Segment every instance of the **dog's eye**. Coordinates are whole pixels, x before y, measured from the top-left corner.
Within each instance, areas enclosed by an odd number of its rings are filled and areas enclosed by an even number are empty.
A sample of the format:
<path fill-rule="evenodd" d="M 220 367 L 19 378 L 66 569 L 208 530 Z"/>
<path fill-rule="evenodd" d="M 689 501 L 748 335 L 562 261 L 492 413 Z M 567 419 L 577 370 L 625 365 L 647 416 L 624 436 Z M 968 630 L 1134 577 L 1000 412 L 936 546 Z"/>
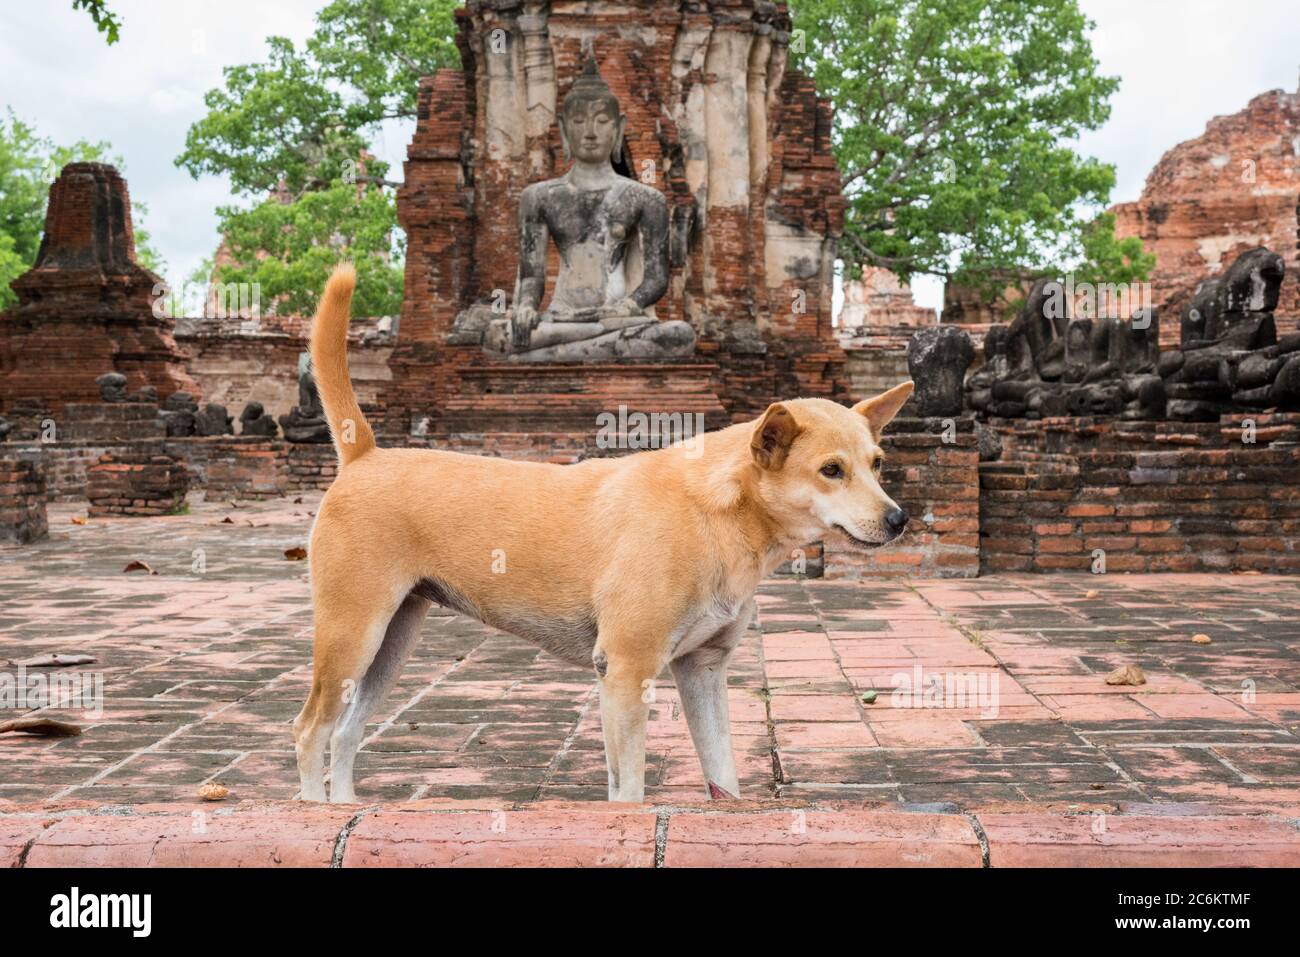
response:
<path fill-rule="evenodd" d="M 843 474 L 841 466 L 838 462 L 828 462 L 822 467 L 820 471 L 822 475 L 830 479 L 840 478 Z"/>

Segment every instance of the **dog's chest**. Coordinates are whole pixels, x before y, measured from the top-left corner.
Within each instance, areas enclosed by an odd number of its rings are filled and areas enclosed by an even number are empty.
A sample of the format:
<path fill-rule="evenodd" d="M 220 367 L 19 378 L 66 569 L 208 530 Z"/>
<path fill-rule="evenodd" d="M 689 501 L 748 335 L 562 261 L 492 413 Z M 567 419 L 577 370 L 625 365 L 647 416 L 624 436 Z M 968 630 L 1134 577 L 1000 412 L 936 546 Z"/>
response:
<path fill-rule="evenodd" d="M 753 608 L 745 600 L 733 601 L 714 600 L 707 605 L 698 609 L 682 623 L 674 633 L 669 656 L 674 659 L 691 653 L 723 635 L 748 626 L 748 618 L 743 622 L 739 619 Z"/>

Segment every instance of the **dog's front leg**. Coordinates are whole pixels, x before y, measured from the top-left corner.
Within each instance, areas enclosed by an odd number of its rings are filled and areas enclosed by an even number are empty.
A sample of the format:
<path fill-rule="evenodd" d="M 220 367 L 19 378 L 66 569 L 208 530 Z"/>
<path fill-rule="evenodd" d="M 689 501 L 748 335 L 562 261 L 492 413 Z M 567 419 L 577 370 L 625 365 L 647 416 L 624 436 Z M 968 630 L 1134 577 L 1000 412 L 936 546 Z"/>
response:
<path fill-rule="evenodd" d="M 734 624 L 694 651 L 672 661 L 670 666 L 692 738 L 701 764 L 709 797 L 713 799 L 739 797 L 739 786 L 730 732 L 727 693 L 727 669 L 733 650 L 743 637 L 753 614 L 752 604 L 744 608 Z"/>
<path fill-rule="evenodd" d="M 638 803 L 643 802 L 646 759 L 646 728 L 651 703 L 654 699 L 654 679 L 658 669 L 617 654 L 608 654 L 602 658 L 606 670 L 599 683 L 602 726 L 609 774 L 609 800 Z"/>

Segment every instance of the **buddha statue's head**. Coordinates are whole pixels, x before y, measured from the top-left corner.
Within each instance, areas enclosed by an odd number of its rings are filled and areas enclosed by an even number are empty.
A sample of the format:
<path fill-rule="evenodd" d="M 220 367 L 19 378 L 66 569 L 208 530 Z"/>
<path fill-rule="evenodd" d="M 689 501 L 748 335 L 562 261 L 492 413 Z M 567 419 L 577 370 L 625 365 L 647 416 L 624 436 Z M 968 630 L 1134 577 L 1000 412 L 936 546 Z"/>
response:
<path fill-rule="evenodd" d="M 582 73 L 575 80 L 561 105 L 559 118 L 561 138 L 566 158 L 588 163 L 608 162 L 611 158 L 617 159 L 621 154 L 626 116 L 622 114 L 618 100 L 600 76 L 594 58 L 588 58 Z"/>

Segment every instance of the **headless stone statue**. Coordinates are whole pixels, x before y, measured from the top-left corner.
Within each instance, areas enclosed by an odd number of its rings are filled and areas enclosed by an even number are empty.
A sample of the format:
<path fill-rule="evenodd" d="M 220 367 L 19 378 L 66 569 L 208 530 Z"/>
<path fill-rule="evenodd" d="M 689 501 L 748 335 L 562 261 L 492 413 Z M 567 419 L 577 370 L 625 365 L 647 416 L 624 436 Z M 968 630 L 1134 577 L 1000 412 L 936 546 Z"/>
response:
<path fill-rule="evenodd" d="M 310 353 L 302 352 L 299 357 L 298 370 L 298 402 L 289 413 L 280 416 L 279 423 L 284 432 L 285 439 L 293 443 L 325 443 L 330 441 L 329 428 L 311 370 Z"/>
<path fill-rule="evenodd" d="M 564 176 L 530 185 L 521 194 L 519 213 L 519 268 L 513 308 L 507 318 L 489 322 L 482 342 L 487 351 L 525 361 L 577 361 L 616 358 L 659 358 L 691 355 L 694 348 L 694 329 L 684 321 L 659 322 L 650 309 L 667 291 L 669 217 L 666 199 L 658 190 L 616 173 L 611 161 L 621 151 L 626 118 L 616 98 L 598 74 L 594 60 L 589 60 L 562 104 L 559 119 L 562 143 L 573 164 Z M 548 309 L 540 311 L 545 291 L 548 239 L 556 244 L 562 263 Z M 453 331 L 461 340 L 470 317 Z"/>
<path fill-rule="evenodd" d="M 910 378 L 916 383 L 916 391 L 908 405 L 908 414 L 923 417 L 942 417 L 955 416 L 961 414 L 965 373 L 974 357 L 974 348 L 969 336 L 965 331 L 951 325 L 942 325 L 923 328 L 914 333 L 908 344 L 906 355 Z"/>
<path fill-rule="evenodd" d="M 278 428 L 274 419 L 265 413 L 263 405 L 256 401 L 249 401 L 240 415 L 241 429 L 241 434 L 273 438 L 278 434 Z"/>
<path fill-rule="evenodd" d="M 1211 421 L 1240 407 L 1300 409 L 1300 336 L 1277 337 L 1274 316 L 1285 269 L 1282 257 L 1261 246 L 1240 255 L 1220 277 L 1201 282 L 1185 309 L 1180 326 L 1180 348 L 1161 354 L 1158 368 L 1169 395 L 1169 417 L 1180 420 Z"/>

